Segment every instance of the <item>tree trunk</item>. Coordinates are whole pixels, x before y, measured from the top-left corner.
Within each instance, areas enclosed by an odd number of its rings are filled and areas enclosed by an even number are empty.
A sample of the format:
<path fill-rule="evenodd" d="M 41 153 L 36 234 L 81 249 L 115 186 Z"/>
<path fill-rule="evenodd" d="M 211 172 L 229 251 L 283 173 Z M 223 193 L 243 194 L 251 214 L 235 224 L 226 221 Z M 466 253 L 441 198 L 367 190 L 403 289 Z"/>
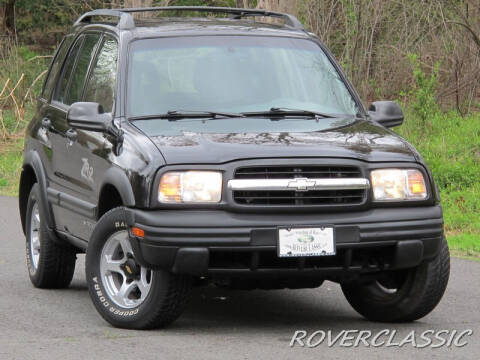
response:
<path fill-rule="evenodd" d="M 127 8 L 134 8 L 147 7 L 151 7 L 152 5 L 152 0 L 124 0 L 124 7 Z"/>
<path fill-rule="evenodd" d="M 249 0 L 236 0 L 236 7 L 239 8 L 250 8 L 250 5 Z"/>
<path fill-rule="evenodd" d="M 148 7 L 152 7 L 152 0 L 124 0 L 124 8 L 137 8 Z M 139 19 L 144 18 L 150 18 L 152 13 L 146 12 L 142 12 L 134 14 L 134 17 Z"/>
<path fill-rule="evenodd" d="M 15 35 L 16 31 L 15 20 L 15 0 L 9 0 L 5 2 L 5 3 L 3 11 L 3 27 L 5 31 L 6 34 Z"/>
<path fill-rule="evenodd" d="M 288 13 L 296 16 L 298 14 L 297 12 L 298 0 L 258 0 L 257 8 L 275 12 L 279 12 Z"/>

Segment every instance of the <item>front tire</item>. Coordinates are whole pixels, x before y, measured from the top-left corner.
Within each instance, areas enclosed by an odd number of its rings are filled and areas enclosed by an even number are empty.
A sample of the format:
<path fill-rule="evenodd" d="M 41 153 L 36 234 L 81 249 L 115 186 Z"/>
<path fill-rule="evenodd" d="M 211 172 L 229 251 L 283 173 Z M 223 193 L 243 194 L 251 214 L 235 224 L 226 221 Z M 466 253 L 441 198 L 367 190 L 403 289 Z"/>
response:
<path fill-rule="evenodd" d="M 369 320 L 383 322 L 405 322 L 417 320 L 425 316 L 433 310 L 440 301 L 447 287 L 450 269 L 450 257 L 447 242 L 443 238 L 439 254 L 431 261 L 422 263 L 416 268 L 392 272 L 389 277 L 367 284 L 354 283 L 342 284 L 342 290 L 347 300 L 356 311 Z"/>
<path fill-rule="evenodd" d="M 97 224 L 93 232 L 88 245 L 86 257 L 86 277 L 90 296 L 97 310 L 104 319 L 115 327 L 131 329 L 150 329 L 163 327 L 175 321 L 181 314 L 188 298 L 192 282 L 190 277 L 174 274 L 164 271 L 153 271 L 138 264 L 135 260 L 134 254 L 129 240 L 128 230 L 126 226 L 123 208 L 115 208 L 104 215 Z"/>
<path fill-rule="evenodd" d="M 65 288 L 69 286 L 74 274 L 76 255 L 75 251 L 67 245 L 63 246 L 57 243 L 50 237 L 46 227 L 45 218 L 40 201 L 40 189 L 38 184 L 34 184 L 31 190 L 28 201 L 26 213 L 26 252 L 27 266 L 31 282 L 35 287 L 42 288 Z"/>

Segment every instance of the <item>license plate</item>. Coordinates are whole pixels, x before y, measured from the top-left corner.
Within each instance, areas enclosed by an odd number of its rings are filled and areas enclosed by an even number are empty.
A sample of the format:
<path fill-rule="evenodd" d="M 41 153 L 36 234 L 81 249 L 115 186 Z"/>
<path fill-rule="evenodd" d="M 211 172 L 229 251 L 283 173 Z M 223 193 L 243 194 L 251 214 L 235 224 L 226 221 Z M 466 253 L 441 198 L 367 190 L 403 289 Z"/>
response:
<path fill-rule="evenodd" d="M 301 228 L 280 228 L 278 231 L 278 257 L 292 257 L 315 256 L 328 256 L 335 255 L 336 251 L 335 240 L 335 232 L 333 226 L 327 226 L 323 227 Z"/>

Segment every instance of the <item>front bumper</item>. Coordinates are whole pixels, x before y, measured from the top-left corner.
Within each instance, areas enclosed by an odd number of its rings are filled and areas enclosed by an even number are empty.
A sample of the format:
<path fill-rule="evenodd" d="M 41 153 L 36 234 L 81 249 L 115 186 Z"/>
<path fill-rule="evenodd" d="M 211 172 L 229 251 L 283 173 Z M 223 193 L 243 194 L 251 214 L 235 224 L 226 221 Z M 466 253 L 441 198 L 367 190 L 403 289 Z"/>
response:
<path fill-rule="evenodd" d="M 224 277 L 261 277 L 270 276 L 285 278 L 297 276 L 307 276 L 328 279 L 395 269 L 414 267 L 424 260 L 432 259 L 438 253 L 443 236 L 443 219 L 441 206 L 388 208 L 346 213 L 318 214 L 258 214 L 234 213 L 218 210 L 157 210 L 151 211 L 127 208 L 125 213 L 127 225 L 142 228 L 146 234 L 141 238 L 130 236 L 137 261 L 144 266 L 197 276 Z M 337 252 L 336 256 L 289 258 L 278 258 L 276 254 L 277 242 L 277 227 L 282 226 L 318 226 L 327 224 L 334 225 L 336 229 L 336 242 Z"/>

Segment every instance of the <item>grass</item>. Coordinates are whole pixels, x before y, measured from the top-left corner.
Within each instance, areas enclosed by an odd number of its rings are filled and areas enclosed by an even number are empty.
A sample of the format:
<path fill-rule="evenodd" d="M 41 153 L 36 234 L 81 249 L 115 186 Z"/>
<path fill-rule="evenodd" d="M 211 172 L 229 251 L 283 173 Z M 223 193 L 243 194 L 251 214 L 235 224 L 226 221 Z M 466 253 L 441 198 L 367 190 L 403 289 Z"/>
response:
<path fill-rule="evenodd" d="M 415 115 L 407 111 L 405 123 L 397 131 L 415 146 L 431 169 L 440 192 L 444 211 L 445 227 L 449 245 L 453 253 L 469 257 L 480 257 L 480 114 L 473 114 L 464 118 L 453 112 L 445 113 L 437 112 L 431 115 L 427 123 L 422 127 L 418 126 L 419 122 Z"/>
<path fill-rule="evenodd" d="M 22 148 L 23 150 L 23 138 L 10 140 L 6 143 L 0 144 L 0 195 L 11 196 L 17 196 L 18 190 L 18 183 L 20 175 L 21 166 L 23 159 Z"/>
<path fill-rule="evenodd" d="M 35 96 L 40 92 L 48 64 L 51 60 L 51 55 L 45 55 L 35 52 L 24 46 L 19 46 L 12 42 L 3 40 L 0 44 L 0 88 L 0 195 L 17 195 L 18 181 L 22 159 L 23 138 L 24 130 L 28 122 L 33 116 L 33 107 Z"/>

